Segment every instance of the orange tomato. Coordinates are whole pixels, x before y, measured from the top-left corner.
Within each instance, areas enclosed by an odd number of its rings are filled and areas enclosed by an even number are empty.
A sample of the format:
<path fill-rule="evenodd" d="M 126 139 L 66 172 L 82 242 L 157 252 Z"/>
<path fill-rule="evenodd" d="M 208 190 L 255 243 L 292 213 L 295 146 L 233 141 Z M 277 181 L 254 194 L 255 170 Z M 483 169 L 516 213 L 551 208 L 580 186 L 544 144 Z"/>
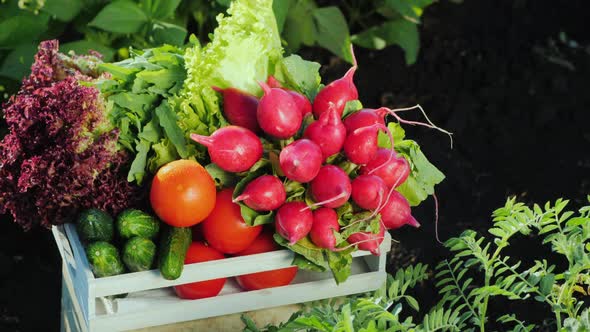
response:
<path fill-rule="evenodd" d="M 233 188 L 229 188 L 221 190 L 217 194 L 216 203 L 213 210 L 201 225 L 202 232 L 205 239 L 209 245 L 223 253 L 228 254 L 236 253 L 245 249 L 251 244 L 260 233 L 262 229 L 262 225 L 250 227 L 246 224 L 242 218 L 240 206 L 232 201 Z"/>
<path fill-rule="evenodd" d="M 176 227 L 188 227 L 199 223 L 205 219 L 214 208 L 216 199 L 216 190 L 214 181 L 205 169 L 197 161 L 183 160 L 178 160 L 169 163 L 160 168 L 153 179 L 150 194 L 150 199 L 151 205 L 155 212 L 161 220 L 170 225 Z"/>
<path fill-rule="evenodd" d="M 290 284 L 295 277 L 298 270 L 296 266 L 287 268 L 236 276 L 236 280 L 241 287 L 246 290 L 256 290 L 274 287 L 284 286 Z M 281 248 L 274 241 L 272 232 L 266 231 L 259 235 L 247 249 L 236 254 L 236 256 L 250 255 L 278 250 Z"/>

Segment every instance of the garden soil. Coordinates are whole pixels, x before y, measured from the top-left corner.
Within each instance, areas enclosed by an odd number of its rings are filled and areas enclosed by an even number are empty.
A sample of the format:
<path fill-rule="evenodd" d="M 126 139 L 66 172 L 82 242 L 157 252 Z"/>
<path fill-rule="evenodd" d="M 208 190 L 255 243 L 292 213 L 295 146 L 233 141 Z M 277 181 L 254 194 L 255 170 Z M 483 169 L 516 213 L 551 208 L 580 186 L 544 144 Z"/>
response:
<path fill-rule="evenodd" d="M 583 1 L 559 2 L 534 0 L 468 0 L 461 4 L 441 0 L 426 11 L 421 28 L 421 50 L 417 64 L 408 67 L 404 64 L 402 51 L 394 46 L 378 52 L 356 49 L 360 68 L 355 79 L 362 99 L 366 107 L 405 107 L 420 103 L 435 123 L 453 132 L 454 146 L 450 148 L 448 137 L 436 131 L 420 128 L 407 128 L 407 135 L 420 143 L 426 154 L 448 177 L 436 190 L 439 201 L 439 238 L 444 240 L 468 228 L 483 232 L 490 224 L 490 212 L 504 204 L 506 197 L 513 195 L 526 202 L 543 202 L 561 197 L 572 198 L 572 206 L 582 205 L 590 189 L 590 44 L 586 20 L 588 11 Z M 0 331 L 57 331 L 59 327 L 61 283 L 61 265 L 57 249 L 49 231 L 39 230 L 24 232 L 6 217 L 0 223 Z M 430 199 L 412 213 L 422 224 L 421 229 L 403 229 L 392 234 L 396 241 L 387 268 L 391 272 L 410 263 L 424 262 L 433 265 L 448 254 L 435 239 L 434 202 Z M 329 81 L 345 73 L 346 66 L 326 53 L 308 49 L 305 54 L 329 65 L 324 68 L 323 76 Z M 543 307 L 531 306 L 523 307 L 511 302 L 508 308 L 535 323 L 548 313 Z M 518 255 L 540 258 L 547 250 L 529 245 L 530 240 L 525 239 L 512 250 Z M 416 293 L 425 309 L 437 299 L 432 283 L 425 283 Z M 419 119 L 419 113 L 403 113 L 411 120 Z M 496 307 L 506 313 L 505 303 Z"/>

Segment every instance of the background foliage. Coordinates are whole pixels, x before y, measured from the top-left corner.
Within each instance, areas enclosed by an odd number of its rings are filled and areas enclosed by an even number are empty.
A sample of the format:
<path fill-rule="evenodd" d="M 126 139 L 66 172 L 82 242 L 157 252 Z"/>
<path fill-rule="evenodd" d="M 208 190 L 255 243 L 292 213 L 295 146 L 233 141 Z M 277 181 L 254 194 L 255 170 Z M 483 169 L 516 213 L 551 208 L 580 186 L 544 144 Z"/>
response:
<path fill-rule="evenodd" d="M 38 43 L 42 40 L 57 38 L 62 42 L 60 50 L 84 53 L 91 49 L 100 52 L 106 61 L 125 59 L 129 56 L 129 47 L 145 48 L 166 44 L 181 46 L 186 40 L 189 32 L 194 34 L 203 42 L 216 25 L 215 17 L 226 9 L 231 0 L 117 0 L 113 1 L 97 0 L 0 0 L 0 92 L 4 92 L 0 100 L 14 92 L 18 83 L 29 71 Z M 395 43 L 405 50 L 407 64 L 415 63 L 419 47 L 418 25 L 424 8 L 431 4 L 433 0 L 386 0 L 372 1 L 350 0 L 338 2 L 339 6 L 315 0 L 281 0 L 274 3 L 275 15 L 287 52 L 295 52 L 304 46 L 318 46 L 326 49 L 347 61 L 351 62 L 350 44 L 373 49 L 382 49 Z"/>

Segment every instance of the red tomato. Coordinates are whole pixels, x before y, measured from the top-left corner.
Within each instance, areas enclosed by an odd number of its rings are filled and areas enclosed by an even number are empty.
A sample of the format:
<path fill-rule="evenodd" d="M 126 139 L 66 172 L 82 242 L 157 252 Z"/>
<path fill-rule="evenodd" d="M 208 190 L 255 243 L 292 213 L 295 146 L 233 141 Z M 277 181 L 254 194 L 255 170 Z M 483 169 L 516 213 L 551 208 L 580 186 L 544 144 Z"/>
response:
<path fill-rule="evenodd" d="M 239 252 L 247 248 L 255 239 L 260 233 L 262 229 L 262 225 L 250 227 L 244 221 L 241 215 L 240 206 L 232 202 L 233 187 L 221 190 L 217 193 L 216 204 L 213 210 L 201 225 L 202 232 L 205 239 L 210 246 L 226 254 L 231 254 Z"/>
<path fill-rule="evenodd" d="M 185 299 L 198 299 L 210 297 L 213 297 L 219 294 L 225 283 L 227 278 L 219 278 L 221 279 L 216 279 L 174 286 L 174 289 L 178 297 Z M 223 254 L 212 248 L 205 245 L 205 244 L 198 242 L 193 242 L 189 247 L 185 260 L 185 264 L 195 263 L 221 259 L 225 258 Z"/>
<path fill-rule="evenodd" d="M 298 270 L 297 266 L 287 268 L 269 271 L 237 276 L 236 279 L 239 285 L 246 290 L 256 290 L 275 287 L 284 286 L 290 284 L 295 277 Z M 246 249 L 235 255 L 239 256 L 248 255 L 279 250 L 280 248 L 274 241 L 272 232 L 266 231 L 259 235 L 251 245 Z"/>
<path fill-rule="evenodd" d="M 216 190 L 214 181 L 208 173 L 200 164 L 195 161 L 185 160 L 178 160 L 169 163 L 160 168 L 154 177 L 150 192 L 150 199 L 151 205 L 158 217 L 168 224 L 175 227 L 189 227 L 199 223 L 205 219 L 215 206 L 215 194 Z"/>

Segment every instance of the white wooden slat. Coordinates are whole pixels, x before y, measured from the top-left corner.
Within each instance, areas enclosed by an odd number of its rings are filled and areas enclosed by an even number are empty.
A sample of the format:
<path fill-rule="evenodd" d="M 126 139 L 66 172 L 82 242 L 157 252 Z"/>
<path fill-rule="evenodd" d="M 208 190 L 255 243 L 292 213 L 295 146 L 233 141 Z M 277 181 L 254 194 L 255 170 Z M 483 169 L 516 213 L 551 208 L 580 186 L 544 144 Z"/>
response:
<path fill-rule="evenodd" d="M 288 304 L 306 302 L 370 291 L 377 289 L 385 280 L 385 274 L 381 272 L 370 272 L 353 276 L 346 282 L 347 286 L 336 286 L 332 279 L 327 279 L 265 290 L 246 292 L 211 298 L 191 301 L 180 301 L 174 304 L 160 306 L 151 310 L 144 310 L 140 312 L 121 315 L 97 316 L 93 323 L 93 327 L 97 331 L 121 331 L 198 319 L 280 306 Z"/>

